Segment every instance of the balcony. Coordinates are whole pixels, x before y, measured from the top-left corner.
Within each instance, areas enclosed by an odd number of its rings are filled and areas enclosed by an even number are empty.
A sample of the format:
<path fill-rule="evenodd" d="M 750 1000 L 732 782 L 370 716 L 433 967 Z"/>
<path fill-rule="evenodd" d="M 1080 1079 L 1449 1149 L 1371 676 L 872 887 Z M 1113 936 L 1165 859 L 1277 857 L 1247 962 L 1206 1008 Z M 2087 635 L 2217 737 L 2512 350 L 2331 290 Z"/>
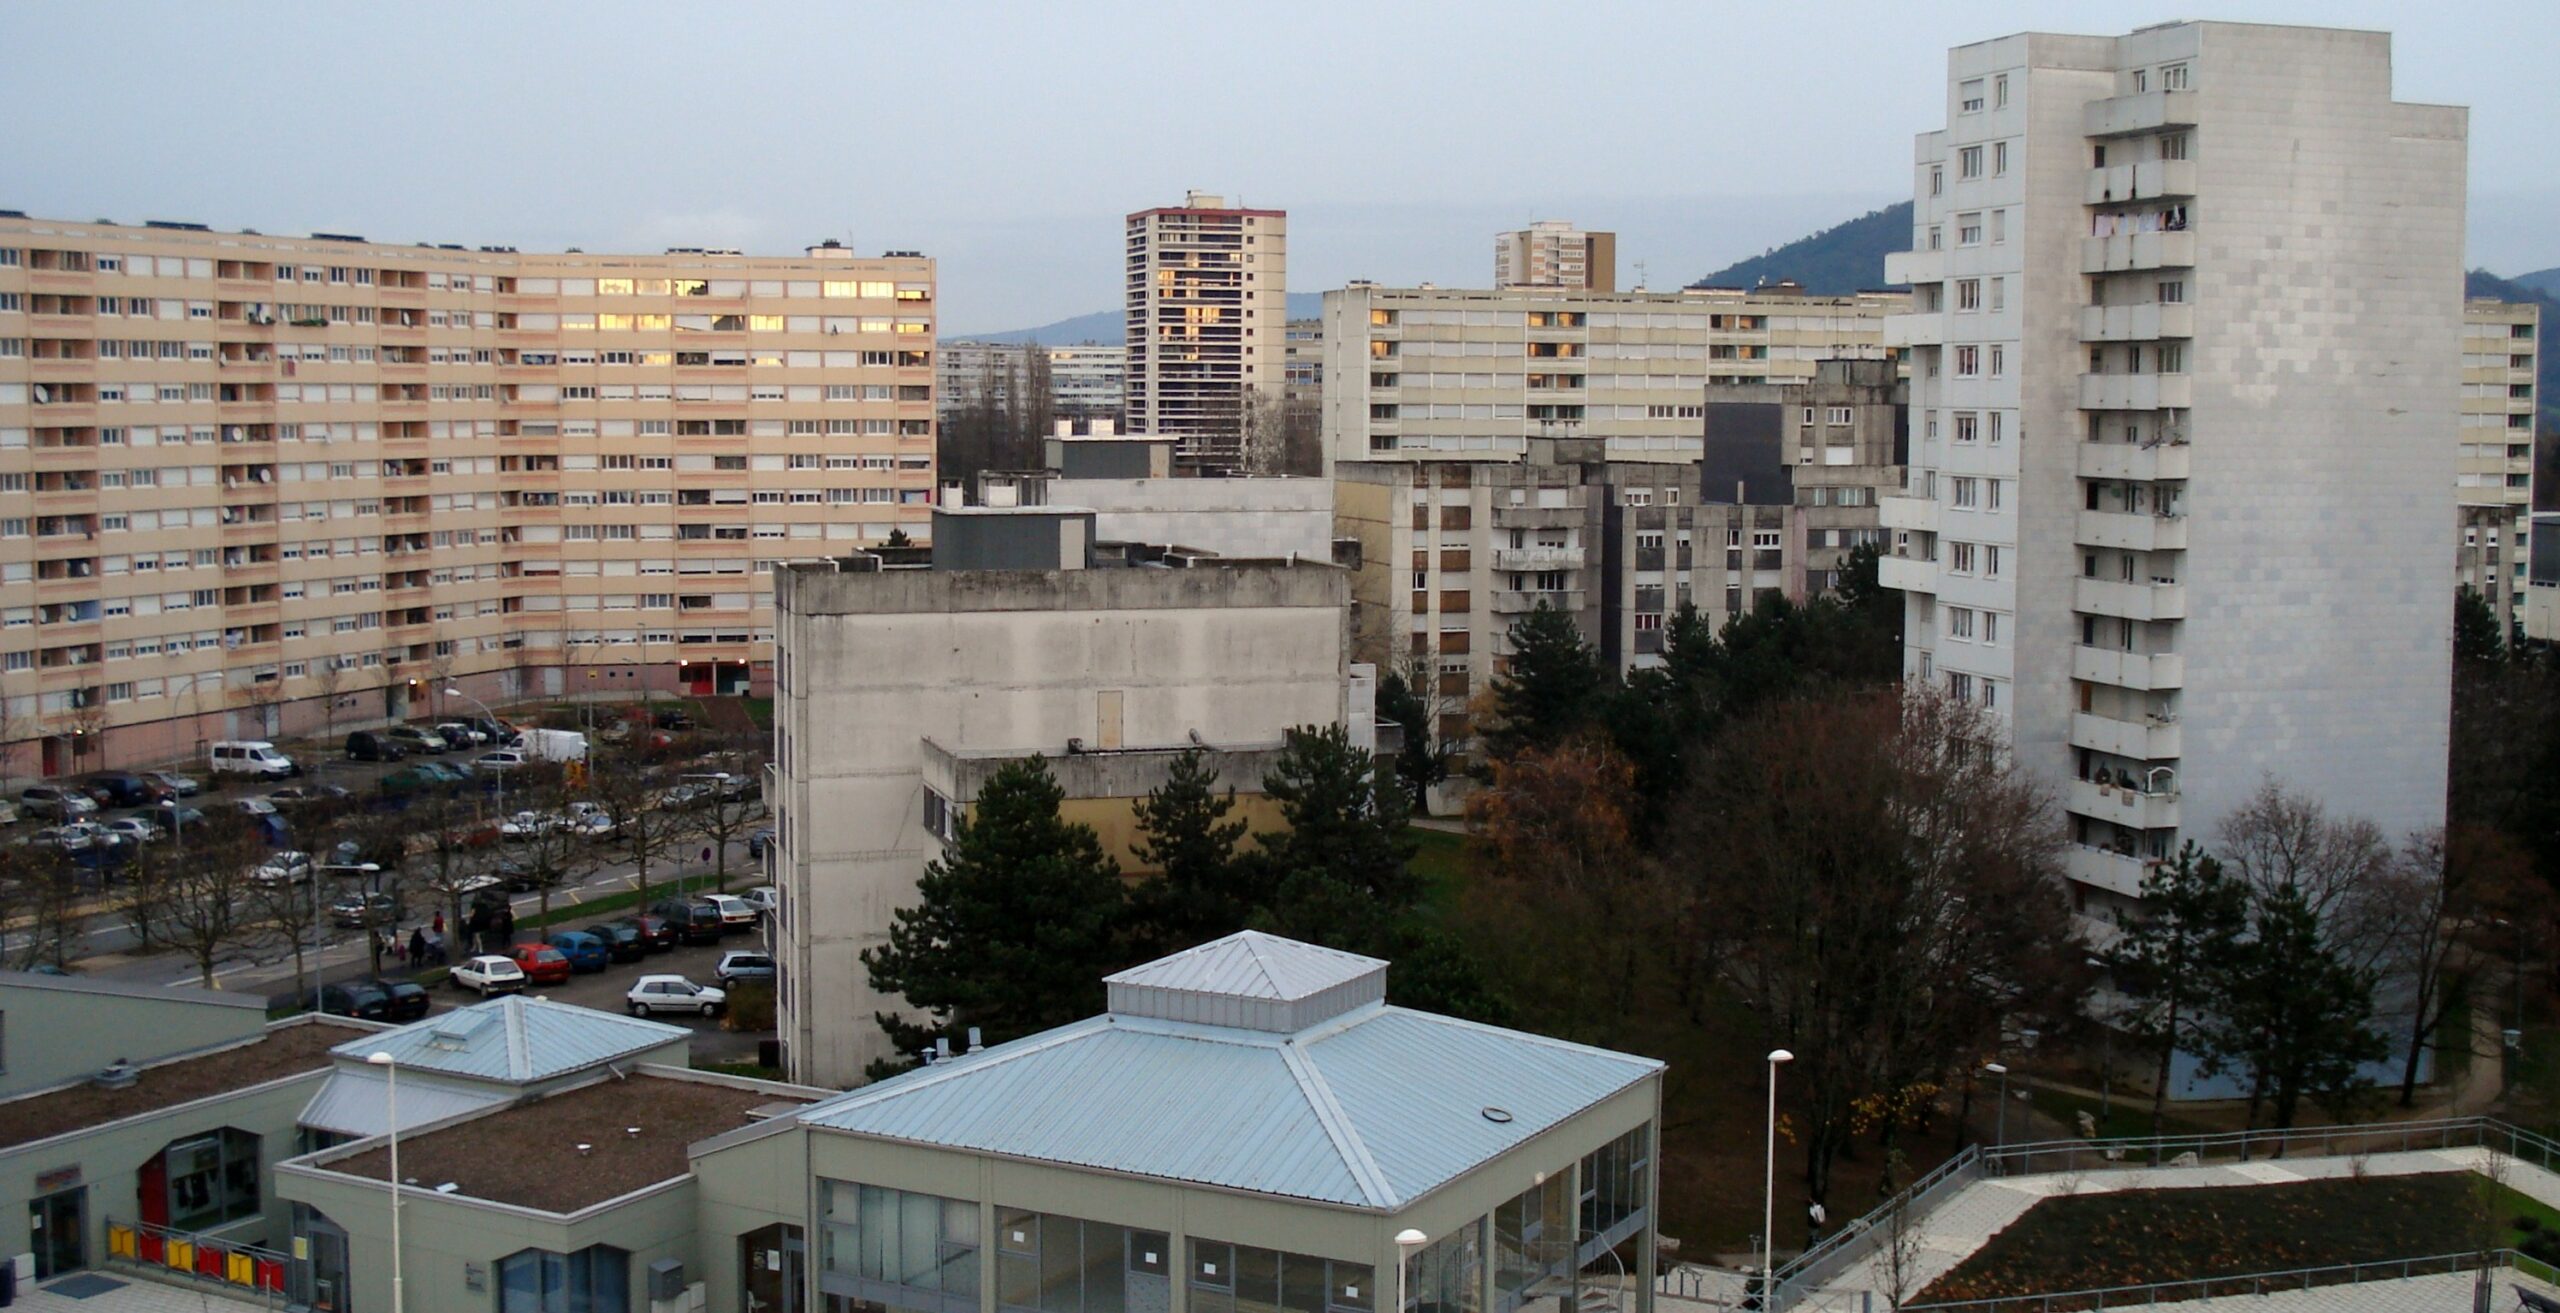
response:
<path fill-rule="evenodd" d="M 2187 198 L 2196 195 L 2196 166 L 2192 160 L 2162 160 L 2133 164 L 2090 168 L 2086 176 L 2084 203 L 2095 205 L 2167 198 Z"/>
<path fill-rule="evenodd" d="M 2179 726 L 2174 720 L 2166 721 L 2150 718 L 2133 722 L 2081 711 L 2072 716 L 2069 742 L 2074 746 L 2150 762 L 2172 761 L 2179 758 L 2181 741 Z"/>
<path fill-rule="evenodd" d="M 1890 252 L 1886 256 L 1885 280 L 1889 285 L 1904 284 L 1935 284 L 1945 281 L 1944 252 L 1933 250 Z"/>
<path fill-rule="evenodd" d="M 2152 411 L 2167 408 L 2184 409 L 2192 406 L 2192 376 L 2184 374 L 2082 374 L 2079 404 L 2082 409 L 2109 411 Z"/>
<path fill-rule="evenodd" d="M 1585 593 L 1578 589 L 1560 590 L 1496 591 L 1491 594 L 1491 611 L 1502 614 L 1523 614 L 1534 611 L 1541 602 L 1551 609 L 1573 614 L 1583 610 Z"/>
<path fill-rule="evenodd" d="M 2194 334 L 2194 313 L 2191 304 L 2145 304 L 2117 306 L 2091 306 L 2082 308 L 2079 337 L 2082 342 L 2126 342 L 2192 338 Z"/>
<path fill-rule="evenodd" d="M 2071 880 L 2129 898 L 2138 897 L 2141 881 L 2151 865 L 2147 860 L 2083 844 L 2066 845 L 2065 871 Z"/>
<path fill-rule="evenodd" d="M 2175 583 L 2126 582 L 2082 577 L 2074 580 L 2074 609 L 2091 614 L 2143 621 L 2184 619 L 2185 615 L 2183 587 Z"/>
<path fill-rule="evenodd" d="M 1935 567 L 1933 563 L 1922 559 L 1897 555 L 1887 555 L 1879 558 L 1879 584 L 1883 587 L 1907 591 L 1933 593 L 1937 590 L 1934 581 Z"/>
<path fill-rule="evenodd" d="M 1888 529 L 1934 532 L 1939 529 L 1939 505 L 1934 500 L 1913 496 L 1885 496 L 1878 500 L 1879 524 Z"/>
<path fill-rule="evenodd" d="M 2067 803 L 2070 812 L 2132 828 L 2145 830 L 2176 828 L 2179 823 L 2178 795 L 2172 782 L 2173 772 L 2161 772 L 2162 791 L 2146 792 L 2136 788 L 2103 786 L 2087 780 L 2076 780 L 2071 783 Z"/>
<path fill-rule="evenodd" d="M 2184 516 L 2083 510 L 2077 513 L 2076 541 L 2085 545 L 2140 551 L 2184 550 L 2187 545 Z"/>
<path fill-rule="evenodd" d="M 2091 101 L 2084 104 L 2084 136 L 2111 137 L 2151 133 L 2165 128 L 2192 127 L 2197 121 L 2196 92 L 2180 90 L 2146 92 Z"/>
<path fill-rule="evenodd" d="M 1581 569 L 1585 563 L 1584 550 L 1578 547 L 1537 546 L 1517 548 L 1497 548 L 1492 555 L 1495 569 L 1509 571 L 1549 571 Z"/>
<path fill-rule="evenodd" d="M 2181 441 L 2148 445 L 2123 442 L 2083 442 L 2079 448 L 2077 473 L 2081 478 L 2148 482 L 2187 480 L 2190 476 L 2190 447 Z"/>
<path fill-rule="evenodd" d="M 2183 685 L 2183 657 L 2176 653 L 2142 654 L 2081 645 L 2072 649 L 2072 674 L 2075 679 L 2141 691 L 2176 690 Z"/>
<path fill-rule="evenodd" d="M 1888 316 L 1883 322 L 1883 341 L 1887 347 L 1943 345 L 1945 339 L 1944 314 L 1935 312 L 1915 312 Z"/>
<path fill-rule="evenodd" d="M 2082 238 L 2081 273 L 2090 274 L 2194 267 L 2196 261 L 2194 232 L 2190 231 L 2159 231 Z"/>

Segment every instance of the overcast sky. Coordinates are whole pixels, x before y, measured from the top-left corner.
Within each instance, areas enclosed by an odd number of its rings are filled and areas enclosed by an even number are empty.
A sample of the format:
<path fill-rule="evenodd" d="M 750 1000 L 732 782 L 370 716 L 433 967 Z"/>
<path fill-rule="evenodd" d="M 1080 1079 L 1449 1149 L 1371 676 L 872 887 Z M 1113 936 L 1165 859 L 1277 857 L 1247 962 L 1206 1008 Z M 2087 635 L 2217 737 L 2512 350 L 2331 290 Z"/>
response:
<path fill-rule="evenodd" d="M 2181 16 L 2316 23 L 2395 30 L 2398 98 L 2471 106 L 2471 263 L 2509 274 L 2560 264 L 2559 89 L 2560 9 L 2548 0 L 2392 5 L 2350 0 L 2229 0 L 2207 12 L 2152 0 L 2088 7 L 1978 0 L 1757 4 L 1087 3 L 655 3 L 167 4 L 0 3 L 0 206 L 66 219 L 180 219 L 276 232 L 341 231 L 388 239 L 599 250 L 711 244 L 777 254 L 825 237 L 940 256 L 945 330 L 1018 328 L 1118 304 L 1122 215 L 1200 189 L 1291 212 L 1291 289 L 1320 290 L 1356 278 L 1479 286 L 1490 277 L 1491 232 L 1547 216 L 1620 232 L 1621 280 L 1666 287 L 1907 194 L 1911 137 L 1941 118 L 1945 47 L 2029 28 L 2114 32 Z"/>

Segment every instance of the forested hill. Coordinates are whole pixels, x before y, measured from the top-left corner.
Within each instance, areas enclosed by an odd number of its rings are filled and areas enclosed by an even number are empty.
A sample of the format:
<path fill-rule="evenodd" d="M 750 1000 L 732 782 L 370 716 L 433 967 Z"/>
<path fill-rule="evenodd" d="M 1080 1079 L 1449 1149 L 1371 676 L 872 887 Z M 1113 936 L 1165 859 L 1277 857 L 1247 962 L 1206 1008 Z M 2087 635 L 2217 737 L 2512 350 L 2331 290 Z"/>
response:
<path fill-rule="evenodd" d="M 1886 253 L 1909 249 L 1913 209 L 1908 201 L 1891 205 L 1711 273 L 1690 285 L 1751 288 L 1763 282 L 1793 279 L 1814 295 L 1840 295 L 1885 287 L 1884 260 Z"/>

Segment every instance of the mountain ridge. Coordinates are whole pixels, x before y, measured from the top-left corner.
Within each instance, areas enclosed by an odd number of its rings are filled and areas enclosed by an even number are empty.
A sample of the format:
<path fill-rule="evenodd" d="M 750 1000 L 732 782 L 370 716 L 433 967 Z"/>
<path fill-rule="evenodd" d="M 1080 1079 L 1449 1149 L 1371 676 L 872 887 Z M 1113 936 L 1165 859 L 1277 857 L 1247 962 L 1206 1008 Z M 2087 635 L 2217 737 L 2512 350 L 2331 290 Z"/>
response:
<path fill-rule="evenodd" d="M 1693 282 L 1690 287 L 1754 287 L 1763 283 L 1792 279 L 1813 295 L 1841 295 L 1896 286 L 1885 281 L 1884 256 L 1910 247 L 1913 205 L 1907 201 L 1889 205 L 1720 269 Z"/>
<path fill-rule="evenodd" d="M 1040 326 L 987 333 L 954 334 L 945 340 L 957 342 L 1009 344 L 1030 343 L 1046 346 L 1063 346 L 1088 344 L 1121 345 L 1125 340 L 1125 313 L 1121 310 L 1106 310 L 1071 317 Z M 1287 314 L 1290 319 L 1315 318 L 1321 313 L 1323 293 L 1319 292 L 1287 293 Z"/>

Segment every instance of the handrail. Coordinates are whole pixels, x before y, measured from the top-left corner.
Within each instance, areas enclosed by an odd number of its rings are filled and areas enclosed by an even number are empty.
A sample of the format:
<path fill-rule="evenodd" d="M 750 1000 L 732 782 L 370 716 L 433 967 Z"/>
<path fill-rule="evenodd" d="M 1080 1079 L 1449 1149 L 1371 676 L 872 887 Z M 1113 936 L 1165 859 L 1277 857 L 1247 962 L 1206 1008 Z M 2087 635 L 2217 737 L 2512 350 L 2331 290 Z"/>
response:
<path fill-rule="evenodd" d="M 111 1215 L 105 1218 L 109 1259 L 220 1287 L 235 1298 L 258 1297 L 273 1308 L 282 1304 L 294 1262 L 288 1253 L 253 1244 L 236 1242 L 153 1223 L 121 1220 Z M 219 1270 L 207 1270 L 207 1262 L 218 1265 Z"/>
<path fill-rule="evenodd" d="M 2511 1249 L 2417 1256 L 2128 1285 L 1989 1297 L 1984 1299 L 1903 1304 L 1903 1313 L 2000 1313 L 2005 1310 L 2105 1309 L 2111 1305 L 2150 1304 L 2242 1294 L 2265 1295 L 2273 1288 L 2307 1288 L 2382 1280 L 2403 1280 L 2442 1272 L 2452 1274 L 2485 1266 L 2513 1268 L 2526 1261 L 2549 1272 L 2550 1266 Z M 2329 1274 L 2345 1274 L 2334 1281 L 2316 1279 Z"/>

